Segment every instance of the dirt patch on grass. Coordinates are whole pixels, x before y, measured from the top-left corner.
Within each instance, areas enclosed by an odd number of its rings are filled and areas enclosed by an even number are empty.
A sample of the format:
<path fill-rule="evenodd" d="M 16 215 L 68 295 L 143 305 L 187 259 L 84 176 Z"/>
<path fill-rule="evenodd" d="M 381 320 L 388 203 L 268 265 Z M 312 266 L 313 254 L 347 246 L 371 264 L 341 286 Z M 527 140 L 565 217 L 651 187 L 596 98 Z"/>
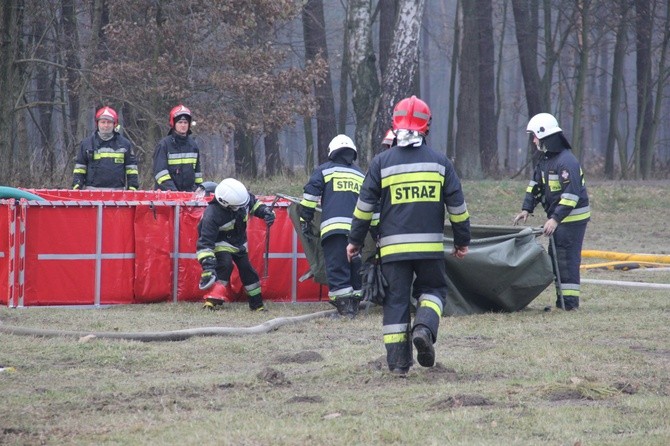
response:
<path fill-rule="evenodd" d="M 313 351 L 302 351 L 292 354 L 282 355 L 276 358 L 276 363 L 281 364 L 293 363 L 304 364 L 314 362 L 318 362 L 323 361 L 323 356 L 317 352 Z"/>
<path fill-rule="evenodd" d="M 431 405 L 431 409 L 438 410 L 451 409 L 464 407 L 479 406 L 494 406 L 493 402 L 483 396 L 475 394 L 470 395 L 466 394 L 458 394 L 460 395 L 449 396 L 444 399 L 439 400 Z"/>

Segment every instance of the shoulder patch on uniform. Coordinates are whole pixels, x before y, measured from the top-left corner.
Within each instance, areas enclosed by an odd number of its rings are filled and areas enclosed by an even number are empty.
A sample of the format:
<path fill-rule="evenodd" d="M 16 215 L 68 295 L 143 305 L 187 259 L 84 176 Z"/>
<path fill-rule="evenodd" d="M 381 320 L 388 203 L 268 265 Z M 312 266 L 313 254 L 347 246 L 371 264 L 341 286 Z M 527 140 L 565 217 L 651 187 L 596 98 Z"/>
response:
<path fill-rule="evenodd" d="M 571 178 L 570 177 L 569 173 L 567 169 L 562 169 L 560 173 L 560 177 L 565 181 L 567 181 Z"/>

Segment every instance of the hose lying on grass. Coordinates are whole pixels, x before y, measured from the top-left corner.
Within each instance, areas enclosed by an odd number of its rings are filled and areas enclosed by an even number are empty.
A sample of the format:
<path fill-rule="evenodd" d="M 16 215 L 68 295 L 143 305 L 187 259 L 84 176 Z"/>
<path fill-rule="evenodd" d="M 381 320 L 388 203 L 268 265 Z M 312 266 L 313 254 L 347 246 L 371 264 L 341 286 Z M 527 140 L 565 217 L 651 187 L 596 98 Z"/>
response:
<path fill-rule="evenodd" d="M 282 326 L 294 324 L 337 314 L 336 310 L 327 310 L 299 316 L 275 318 L 253 327 L 207 327 L 159 332 L 145 332 L 141 333 L 121 332 L 85 332 L 29 328 L 4 325 L 0 320 L 0 333 L 44 337 L 61 337 L 92 338 L 132 340 L 145 342 L 168 341 L 180 341 L 197 336 L 239 336 L 269 333 L 276 330 Z"/>

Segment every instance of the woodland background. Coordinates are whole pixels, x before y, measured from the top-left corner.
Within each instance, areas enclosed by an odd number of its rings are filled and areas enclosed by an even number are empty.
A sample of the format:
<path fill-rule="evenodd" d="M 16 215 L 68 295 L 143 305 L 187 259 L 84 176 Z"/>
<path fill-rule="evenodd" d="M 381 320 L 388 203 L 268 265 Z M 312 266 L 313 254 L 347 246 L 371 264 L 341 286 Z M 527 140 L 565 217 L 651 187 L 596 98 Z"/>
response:
<path fill-rule="evenodd" d="M 143 188 L 152 188 L 152 156 L 155 145 L 168 131 L 168 111 L 181 102 L 194 111 L 194 135 L 201 145 L 205 179 L 217 181 L 226 176 L 257 177 L 306 173 L 326 158 L 328 141 L 339 132 L 352 136 L 359 149 L 359 161 L 364 167 L 379 149 L 382 136 L 390 126 L 393 104 L 412 93 L 428 102 L 434 114 L 428 144 L 449 155 L 463 179 L 515 177 L 528 171 L 533 153 L 524 130 L 529 116 L 539 112 L 554 113 L 589 175 L 611 179 L 662 179 L 670 176 L 670 101 L 668 47 L 670 40 L 670 0 L 161 0 L 4 0 L 0 9 L 0 185 L 19 187 L 70 187 L 73 162 L 80 141 L 94 130 L 94 111 L 105 104 L 119 111 L 123 134 L 136 146 Z"/>

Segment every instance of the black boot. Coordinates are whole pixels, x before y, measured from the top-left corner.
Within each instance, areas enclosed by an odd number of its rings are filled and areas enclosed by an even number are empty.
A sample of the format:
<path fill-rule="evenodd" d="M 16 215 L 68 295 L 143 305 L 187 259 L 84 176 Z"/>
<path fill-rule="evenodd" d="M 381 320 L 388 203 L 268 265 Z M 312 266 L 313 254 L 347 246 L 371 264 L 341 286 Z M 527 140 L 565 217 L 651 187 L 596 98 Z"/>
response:
<path fill-rule="evenodd" d="M 417 360 L 422 367 L 432 367 L 435 362 L 435 353 L 433 344 L 432 333 L 425 325 L 416 325 L 413 330 L 412 335 L 413 343 L 417 350 Z"/>
<path fill-rule="evenodd" d="M 265 307 L 263 302 L 262 297 L 259 293 L 258 295 L 252 296 L 249 297 L 249 306 L 251 311 L 267 311 Z"/>

